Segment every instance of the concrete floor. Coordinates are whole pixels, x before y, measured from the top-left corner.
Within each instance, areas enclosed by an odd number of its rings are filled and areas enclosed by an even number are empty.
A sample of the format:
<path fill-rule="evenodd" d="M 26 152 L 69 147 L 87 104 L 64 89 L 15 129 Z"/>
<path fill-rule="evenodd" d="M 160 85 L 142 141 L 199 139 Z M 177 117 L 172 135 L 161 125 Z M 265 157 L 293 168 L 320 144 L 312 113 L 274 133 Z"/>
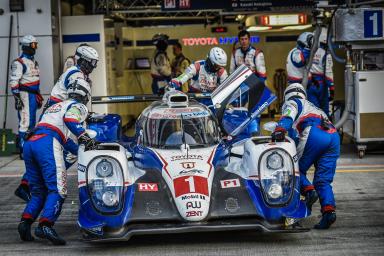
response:
<path fill-rule="evenodd" d="M 364 159 L 358 159 L 353 149 L 343 147 L 343 153 L 338 162 L 338 168 L 333 185 L 337 202 L 337 221 L 331 229 L 322 231 L 312 230 L 308 233 L 292 234 L 267 234 L 248 231 L 232 232 L 186 234 L 133 237 L 130 241 L 123 243 L 95 244 L 83 242 L 76 223 L 78 203 L 76 191 L 77 177 L 74 169 L 69 170 L 69 195 L 64 205 L 62 214 L 56 226 L 57 231 L 68 241 L 67 246 L 61 247 L 55 247 L 44 241 L 38 240 L 32 243 L 21 242 L 16 229 L 24 203 L 12 194 L 24 169 L 22 160 L 17 160 L 16 156 L 0 158 L 0 255 L 72 255 L 81 254 L 106 255 L 254 255 L 384 255 L 384 154 L 368 154 Z M 320 216 L 318 202 L 314 207 L 314 214 L 303 222 L 304 227 L 311 227 L 318 222 Z"/>

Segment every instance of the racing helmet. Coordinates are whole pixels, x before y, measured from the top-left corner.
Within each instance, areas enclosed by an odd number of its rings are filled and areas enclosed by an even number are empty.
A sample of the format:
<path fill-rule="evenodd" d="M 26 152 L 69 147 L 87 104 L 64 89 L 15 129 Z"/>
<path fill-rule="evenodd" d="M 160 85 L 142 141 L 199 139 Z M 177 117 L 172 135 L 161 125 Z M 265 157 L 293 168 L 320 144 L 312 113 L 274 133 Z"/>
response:
<path fill-rule="evenodd" d="M 166 50 L 168 46 L 168 42 L 169 36 L 165 34 L 159 33 L 157 34 L 155 34 L 152 39 L 153 44 L 158 48 L 156 49 L 162 50 L 160 51 L 164 51 Z"/>
<path fill-rule="evenodd" d="M 298 97 L 302 99 L 306 99 L 306 93 L 304 87 L 299 83 L 295 83 L 291 84 L 285 89 L 284 94 L 284 100 L 287 101 L 291 98 L 294 97 Z"/>
<path fill-rule="evenodd" d="M 310 48 L 312 47 L 313 39 L 313 33 L 311 32 L 305 32 L 301 34 L 300 34 L 297 40 L 297 45 L 303 48 L 311 49 Z"/>
<path fill-rule="evenodd" d="M 210 72 L 215 72 L 222 67 L 225 67 L 227 64 L 227 56 L 225 52 L 222 48 L 218 47 L 213 47 L 210 51 L 207 58 L 205 66 L 207 71 Z"/>
<path fill-rule="evenodd" d="M 88 103 L 90 96 L 90 87 L 89 83 L 85 80 L 81 78 L 76 78 L 78 79 L 71 80 L 69 83 L 67 92 L 68 94 L 68 98 L 76 100 L 76 101 L 85 105 Z"/>
<path fill-rule="evenodd" d="M 20 44 L 22 47 L 22 51 L 27 54 L 30 55 L 34 55 L 38 45 L 38 42 L 36 38 L 32 35 L 26 35 L 20 40 Z"/>
<path fill-rule="evenodd" d="M 88 75 L 89 74 L 93 71 L 93 69 L 97 67 L 97 63 L 99 60 L 99 56 L 96 50 L 89 46 L 84 46 L 79 46 L 76 50 L 75 57 L 77 65 L 79 66 L 82 71 Z"/>

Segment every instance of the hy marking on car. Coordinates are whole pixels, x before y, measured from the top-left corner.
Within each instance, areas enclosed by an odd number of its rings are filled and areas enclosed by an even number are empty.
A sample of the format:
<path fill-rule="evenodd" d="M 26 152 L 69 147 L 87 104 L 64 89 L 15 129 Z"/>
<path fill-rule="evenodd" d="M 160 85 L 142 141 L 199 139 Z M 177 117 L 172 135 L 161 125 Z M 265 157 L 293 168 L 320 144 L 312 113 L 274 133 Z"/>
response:
<path fill-rule="evenodd" d="M 156 192 L 158 191 L 158 187 L 157 183 L 138 183 L 138 191 L 143 192 Z"/>

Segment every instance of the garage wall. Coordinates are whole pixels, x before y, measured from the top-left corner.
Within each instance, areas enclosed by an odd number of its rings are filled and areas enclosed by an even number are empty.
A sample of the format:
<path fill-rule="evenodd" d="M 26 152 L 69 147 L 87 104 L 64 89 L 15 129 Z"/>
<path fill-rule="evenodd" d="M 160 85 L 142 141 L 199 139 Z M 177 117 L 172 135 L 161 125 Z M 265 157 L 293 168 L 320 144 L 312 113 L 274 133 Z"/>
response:
<path fill-rule="evenodd" d="M 74 54 L 78 45 L 82 43 L 87 43 L 97 50 L 100 59 L 95 70 L 91 73 L 90 77 L 92 81 L 92 96 L 103 96 L 107 95 L 107 76 L 106 53 L 105 41 L 104 20 L 103 15 L 90 15 L 86 16 L 66 16 L 62 18 L 63 48 L 63 62 L 66 57 Z M 92 105 L 92 111 L 100 113 L 107 113 L 107 105 Z"/>
<path fill-rule="evenodd" d="M 4 10 L 4 14 L 0 16 L 0 111 L 0 119 L 1 129 L 4 120 L 5 102 L 5 89 L 8 84 L 6 76 L 9 71 L 7 67 L 8 42 L 10 21 L 10 16 L 13 15 L 13 22 L 12 37 L 10 61 L 12 61 L 21 54 L 21 49 L 19 45 L 19 41 L 24 35 L 31 34 L 37 38 L 38 42 L 38 48 L 35 57 L 39 64 L 40 72 L 40 90 L 44 97 L 47 98 L 53 85 L 57 65 L 54 59 L 53 49 L 57 43 L 56 28 L 56 6 L 51 4 L 51 0 L 42 0 L 24 1 L 25 12 L 11 13 L 9 9 L 9 0 L 0 0 L 0 8 Z M 16 112 L 14 108 L 14 100 L 9 88 L 8 98 L 7 127 L 17 132 L 18 122 Z"/>
<path fill-rule="evenodd" d="M 115 83 L 109 85 L 108 90 L 112 94 L 117 95 L 151 93 L 151 79 L 149 70 L 135 70 L 134 68 L 128 69 L 128 60 L 132 61 L 136 58 L 145 57 L 152 58 L 155 50 L 155 46 L 138 46 L 134 43 L 141 40 L 150 41 L 153 35 L 157 33 L 163 33 L 168 34 L 171 40 L 178 39 L 183 44 L 183 38 L 215 37 L 219 40 L 220 36 L 228 38 L 237 37 L 238 31 L 238 24 L 226 25 L 228 32 L 226 33 L 212 34 L 210 26 L 196 25 L 153 27 L 134 28 L 117 26 L 116 31 L 121 41 L 126 41 L 132 43 L 132 46 L 119 46 L 116 51 L 115 60 L 118 64 L 114 70 L 114 75 L 116 75 Z M 273 80 L 275 70 L 281 68 L 285 69 L 287 53 L 296 45 L 296 41 L 266 42 L 266 37 L 272 36 L 276 37 L 289 36 L 297 37 L 304 30 L 297 31 L 261 32 L 255 33 L 251 32 L 251 36 L 257 36 L 260 38 L 259 42 L 252 44 L 264 52 L 268 78 L 267 85 L 274 91 Z M 205 59 L 208 51 L 214 46 L 222 47 L 226 52 L 229 58 L 233 47 L 232 43 L 222 44 L 214 45 L 183 46 L 183 52 L 191 61 Z M 122 107 L 117 105 L 108 107 L 110 111 L 117 111 L 124 116 L 132 114 L 137 115 L 147 104 L 129 104 L 129 107 Z M 343 80 L 343 65 L 335 63 L 335 80 L 337 85 L 336 90 L 336 98 L 344 99 Z M 168 47 L 168 55 L 171 59 L 174 57 L 172 53 L 172 47 Z M 230 60 L 226 69 L 229 70 Z M 117 31 L 121 31 L 120 35 Z"/>

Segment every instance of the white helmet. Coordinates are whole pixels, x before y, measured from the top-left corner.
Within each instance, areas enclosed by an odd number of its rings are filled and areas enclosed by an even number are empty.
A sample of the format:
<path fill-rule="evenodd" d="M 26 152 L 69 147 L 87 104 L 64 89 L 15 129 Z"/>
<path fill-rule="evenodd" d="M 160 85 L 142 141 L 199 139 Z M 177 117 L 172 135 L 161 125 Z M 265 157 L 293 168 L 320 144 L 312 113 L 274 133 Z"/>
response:
<path fill-rule="evenodd" d="M 321 31 L 319 38 L 319 43 L 326 44 L 327 42 L 327 28 L 323 27 L 322 26 Z"/>
<path fill-rule="evenodd" d="M 31 43 L 35 43 L 37 44 L 38 42 L 36 38 L 32 35 L 25 35 L 20 41 L 20 45 L 26 46 L 30 46 Z"/>
<path fill-rule="evenodd" d="M 297 44 L 301 47 L 310 49 L 312 47 L 313 39 L 313 33 L 311 32 L 305 32 L 301 34 L 300 34 L 297 40 Z"/>
<path fill-rule="evenodd" d="M 90 93 L 91 89 L 89 83 L 85 80 L 81 78 L 76 78 L 78 79 L 71 80 L 68 85 L 67 94 L 68 92 L 68 98 L 73 99 L 85 105 L 88 103 L 90 97 Z"/>
<path fill-rule="evenodd" d="M 293 97 L 299 97 L 303 99 L 306 99 L 306 93 L 304 87 L 299 83 L 294 83 L 292 84 L 291 84 L 285 89 L 284 94 L 284 100 L 286 101 Z"/>
<path fill-rule="evenodd" d="M 212 63 L 213 64 L 215 64 L 219 66 L 224 67 L 227 65 L 227 56 L 225 52 L 222 48 L 218 47 L 213 47 L 210 51 L 208 57 Z"/>
<path fill-rule="evenodd" d="M 99 56 L 96 50 L 93 48 L 89 46 L 81 46 L 76 49 L 76 52 L 75 57 L 77 65 L 79 65 L 80 69 L 87 74 L 90 74 L 97 65 L 97 63 L 99 60 Z"/>

